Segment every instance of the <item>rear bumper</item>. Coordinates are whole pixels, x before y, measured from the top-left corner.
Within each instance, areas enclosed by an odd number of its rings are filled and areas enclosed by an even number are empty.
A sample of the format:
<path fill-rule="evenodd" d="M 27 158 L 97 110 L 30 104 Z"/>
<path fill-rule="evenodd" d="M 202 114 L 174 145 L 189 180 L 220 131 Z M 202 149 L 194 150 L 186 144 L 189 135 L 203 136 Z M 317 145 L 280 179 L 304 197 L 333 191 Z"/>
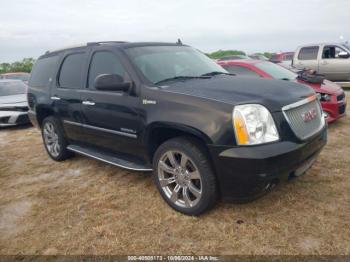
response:
<path fill-rule="evenodd" d="M 237 201 L 253 199 L 263 194 L 274 181 L 287 179 L 294 176 L 296 172 L 303 173 L 308 168 L 326 143 L 327 139 L 327 130 L 326 125 L 316 136 L 302 143 L 298 143 L 286 141 L 257 146 L 231 148 L 219 146 L 210 146 L 210 149 L 218 180 L 220 192 L 223 200 L 233 201 Z"/>
<path fill-rule="evenodd" d="M 28 116 L 28 112 L 16 111 L 0 111 L 0 127 L 11 126 L 24 124 L 28 124 L 30 122 Z"/>

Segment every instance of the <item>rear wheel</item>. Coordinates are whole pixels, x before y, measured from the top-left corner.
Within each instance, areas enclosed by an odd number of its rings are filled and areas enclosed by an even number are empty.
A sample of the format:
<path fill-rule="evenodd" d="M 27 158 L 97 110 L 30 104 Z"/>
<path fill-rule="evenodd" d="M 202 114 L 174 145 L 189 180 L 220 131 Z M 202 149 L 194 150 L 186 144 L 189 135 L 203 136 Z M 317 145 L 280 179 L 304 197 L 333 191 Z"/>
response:
<path fill-rule="evenodd" d="M 66 147 L 67 147 L 67 142 L 64 136 L 63 130 L 58 120 L 54 116 L 49 116 L 43 120 L 42 127 L 42 136 L 46 151 L 53 160 L 58 161 L 62 161 L 72 156 L 72 152 L 68 151 Z"/>
<path fill-rule="evenodd" d="M 216 180 L 208 159 L 204 152 L 194 140 L 187 138 L 176 138 L 167 141 L 159 147 L 155 154 L 153 166 L 154 166 L 153 177 L 159 191 L 166 202 L 173 208 L 178 211 L 188 215 L 199 215 L 212 207 L 216 203 L 217 195 Z"/>

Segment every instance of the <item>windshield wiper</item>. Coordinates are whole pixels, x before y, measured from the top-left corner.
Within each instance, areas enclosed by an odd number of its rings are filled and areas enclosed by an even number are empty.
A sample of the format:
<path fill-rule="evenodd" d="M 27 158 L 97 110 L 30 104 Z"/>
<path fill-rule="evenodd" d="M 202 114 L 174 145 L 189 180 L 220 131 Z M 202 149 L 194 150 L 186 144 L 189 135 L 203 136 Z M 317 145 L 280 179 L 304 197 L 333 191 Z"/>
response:
<path fill-rule="evenodd" d="M 201 76 L 177 76 L 164 79 L 157 82 L 154 84 L 159 84 L 165 82 L 173 80 L 177 80 L 194 79 L 206 79 L 209 77 L 208 76 L 203 76 L 205 75 Z"/>
<path fill-rule="evenodd" d="M 236 75 L 232 73 L 228 73 L 219 71 L 211 71 L 213 72 L 209 72 L 201 75 L 202 76 L 212 76 L 221 74 L 230 75 Z"/>

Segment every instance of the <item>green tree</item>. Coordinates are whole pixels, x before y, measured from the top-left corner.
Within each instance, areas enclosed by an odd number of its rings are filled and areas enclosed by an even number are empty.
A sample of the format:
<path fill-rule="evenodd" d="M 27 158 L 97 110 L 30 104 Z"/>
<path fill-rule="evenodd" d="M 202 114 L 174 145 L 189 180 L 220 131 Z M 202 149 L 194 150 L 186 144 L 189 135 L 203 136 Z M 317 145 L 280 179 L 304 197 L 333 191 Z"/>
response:
<path fill-rule="evenodd" d="M 273 53 L 268 52 L 264 52 L 263 55 L 268 58 L 270 59 L 272 57 Z"/>
<path fill-rule="evenodd" d="M 26 72 L 30 73 L 35 60 L 34 58 L 25 58 L 21 60 L 23 61 L 18 61 L 11 63 L 1 63 L 0 66 L 0 73 L 22 72 Z"/>
<path fill-rule="evenodd" d="M 218 59 L 226 56 L 233 55 L 246 55 L 245 52 L 237 50 L 220 50 L 207 54 L 210 58 L 214 59 Z"/>

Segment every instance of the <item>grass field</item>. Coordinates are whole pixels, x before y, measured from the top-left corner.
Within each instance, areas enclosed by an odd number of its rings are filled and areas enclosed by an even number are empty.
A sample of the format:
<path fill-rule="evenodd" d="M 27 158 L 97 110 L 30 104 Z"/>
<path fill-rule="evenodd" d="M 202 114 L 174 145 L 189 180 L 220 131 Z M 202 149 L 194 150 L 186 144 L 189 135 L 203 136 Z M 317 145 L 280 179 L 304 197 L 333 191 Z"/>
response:
<path fill-rule="evenodd" d="M 212 211 L 198 218 L 181 215 L 169 208 L 161 198 L 147 173 L 131 172 L 100 162 L 85 157 L 77 156 L 65 162 L 58 163 L 49 159 L 43 147 L 39 130 L 29 127 L 0 129 L 0 254 L 217 254 L 350 254 L 350 118 L 346 117 L 329 127 L 329 141 L 313 168 L 304 176 L 285 184 L 279 185 L 273 192 L 254 202 L 240 205 L 219 203 Z"/>

